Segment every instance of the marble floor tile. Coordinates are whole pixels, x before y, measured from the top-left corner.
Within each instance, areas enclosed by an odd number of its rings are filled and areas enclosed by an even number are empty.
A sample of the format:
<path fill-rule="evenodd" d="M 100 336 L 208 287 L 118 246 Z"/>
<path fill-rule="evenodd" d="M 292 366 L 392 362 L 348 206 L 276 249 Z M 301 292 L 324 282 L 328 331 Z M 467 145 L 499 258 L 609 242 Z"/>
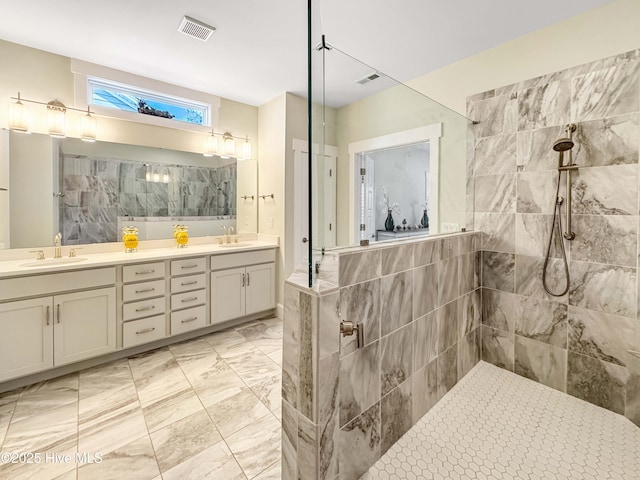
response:
<path fill-rule="evenodd" d="M 268 354 L 269 358 L 273 361 L 279 366 L 282 367 L 283 363 L 283 348 L 281 347 L 280 349 Z"/>
<path fill-rule="evenodd" d="M 106 388 L 109 389 L 133 386 L 133 379 L 127 359 L 122 359 L 79 372 L 79 398 L 82 399 L 103 393 Z"/>
<path fill-rule="evenodd" d="M 234 330 L 228 330 L 221 332 L 217 332 L 204 337 L 204 339 L 224 358 L 229 356 L 233 356 L 234 351 L 238 348 L 249 343 L 241 334 Z"/>
<path fill-rule="evenodd" d="M 265 470 L 254 478 L 254 480 L 282 480 L 282 470 L 280 462 L 276 462 L 276 463 Z"/>
<path fill-rule="evenodd" d="M 204 409 L 200 399 L 193 389 L 189 388 L 184 390 L 163 398 L 156 402 L 151 403 L 143 407 L 143 412 L 149 432 L 153 432 L 159 429 Z"/>
<path fill-rule="evenodd" d="M 130 363 L 140 402 L 144 407 L 184 390 L 190 388 L 190 384 L 170 351 L 167 349 L 153 357 L 140 362 L 136 359 Z"/>
<path fill-rule="evenodd" d="M 100 463 L 96 463 L 80 465 L 78 469 L 77 476 L 77 480 L 108 480 L 113 479 L 136 478 L 136 480 L 154 480 L 160 473 L 153 448 L 149 437 L 145 435 L 132 442 L 125 445 L 103 456 Z"/>
<path fill-rule="evenodd" d="M 78 401 L 79 376 L 76 372 L 62 377 L 56 378 L 25 387 L 16 405 L 13 416 L 13 421 L 18 421 L 47 410 L 51 410 Z"/>
<path fill-rule="evenodd" d="M 205 377 L 202 377 L 193 383 L 193 387 L 201 401 L 205 407 L 229 397 L 237 393 L 246 386 L 245 382 L 229 367 L 225 364 L 223 368 Z"/>
<path fill-rule="evenodd" d="M 227 444 L 245 473 L 250 478 L 254 477 L 262 471 L 265 465 L 271 465 L 279 459 L 281 454 L 281 428 L 280 423 L 276 417 L 271 414 L 269 414 L 230 436 L 225 439 Z"/>
<path fill-rule="evenodd" d="M 219 442 L 222 438 L 206 411 L 202 410 L 149 434 L 151 439 L 160 470 L 163 474 L 169 470 Z"/>
<path fill-rule="evenodd" d="M 187 479 L 192 480 L 243 480 L 247 479 L 235 458 L 224 442 L 219 442 L 162 474 L 162 480 L 183 480 Z"/>
<path fill-rule="evenodd" d="M 266 355 L 261 352 L 258 351 L 254 352 L 250 352 L 240 356 L 227 359 L 226 362 L 243 381 L 248 384 L 254 384 L 262 381 L 265 377 L 274 375 L 281 371 L 281 368 L 276 364 Z"/>
<path fill-rule="evenodd" d="M 212 404 L 207 407 L 210 416 L 221 434 L 226 437 L 247 426 L 271 412 L 247 386 L 235 394 L 218 402 Z"/>
<path fill-rule="evenodd" d="M 281 394 L 282 388 L 281 373 L 275 373 L 255 383 L 250 383 L 249 386 L 254 393 L 269 410 L 273 411 L 281 407 Z"/>

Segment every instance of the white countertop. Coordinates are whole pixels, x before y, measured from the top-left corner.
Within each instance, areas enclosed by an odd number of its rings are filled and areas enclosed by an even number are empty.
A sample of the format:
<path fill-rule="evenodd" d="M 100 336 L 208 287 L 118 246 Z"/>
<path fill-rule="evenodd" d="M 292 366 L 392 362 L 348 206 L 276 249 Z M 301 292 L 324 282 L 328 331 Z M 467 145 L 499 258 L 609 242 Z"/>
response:
<path fill-rule="evenodd" d="M 80 249 L 76 254 L 78 259 L 86 259 L 80 261 L 76 260 L 72 263 L 54 263 L 69 260 L 66 256 L 72 246 L 63 246 L 63 258 L 56 260 L 49 257 L 41 261 L 35 260 L 35 254 L 29 259 L 21 259 L 0 261 L 0 278 L 12 277 L 93 268 L 161 260 L 186 258 L 194 256 L 228 254 L 267 249 L 278 248 L 278 242 L 254 239 L 250 239 L 231 246 L 220 246 L 216 243 L 202 243 L 190 244 L 185 248 L 168 247 L 150 248 L 139 248 L 138 252 L 133 253 L 117 252 L 91 253 L 85 254 Z"/>

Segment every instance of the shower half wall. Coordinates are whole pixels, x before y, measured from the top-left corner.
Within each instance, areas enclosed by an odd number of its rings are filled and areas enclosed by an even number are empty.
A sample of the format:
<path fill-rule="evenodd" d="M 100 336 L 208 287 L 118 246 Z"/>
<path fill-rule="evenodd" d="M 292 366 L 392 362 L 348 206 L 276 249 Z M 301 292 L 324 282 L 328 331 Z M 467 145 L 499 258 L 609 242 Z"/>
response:
<path fill-rule="evenodd" d="M 468 116 L 481 123 L 473 127 L 476 139 L 473 179 L 475 183 L 474 227 L 482 233 L 482 359 L 625 416 L 640 426 L 640 359 L 628 351 L 640 351 L 638 259 L 638 162 L 640 142 L 640 49 L 482 93 L 468 99 Z M 576 123 L 574 161 L 580 168 L 573 180 L 573 205 L 575 240 L 567 243 L 571 281 L 568 294 L 558 298 L 549 296 L 542 287 L 542 270 L 554 205 L 558 157 L 551 147 L 567 123 Z M 555 291 L 564 282 L 564 270 L 557 245 L 553 246 L 548 275 L 549 284 Z"/>

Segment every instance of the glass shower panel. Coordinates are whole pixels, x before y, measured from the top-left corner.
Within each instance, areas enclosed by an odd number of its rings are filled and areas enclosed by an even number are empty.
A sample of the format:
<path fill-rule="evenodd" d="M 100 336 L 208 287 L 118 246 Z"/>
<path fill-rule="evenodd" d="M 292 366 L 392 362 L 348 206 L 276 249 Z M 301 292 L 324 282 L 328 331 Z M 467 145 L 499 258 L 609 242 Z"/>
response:
<path fill-rule="evenodd" d="M 425 235 L 432 235 L 472 229 L 473 185 L 467 184 L 468 158 L 472 158 L 470 120 L 375 68 L 358 60 L 321 37 L 311 47 L 310 117 L 311 154 L 308 167 L 311 174 L 309 226 L 311 232 L 310 265 L 310 286 L 313 278 L 313 268 L 326 249 Z"/>

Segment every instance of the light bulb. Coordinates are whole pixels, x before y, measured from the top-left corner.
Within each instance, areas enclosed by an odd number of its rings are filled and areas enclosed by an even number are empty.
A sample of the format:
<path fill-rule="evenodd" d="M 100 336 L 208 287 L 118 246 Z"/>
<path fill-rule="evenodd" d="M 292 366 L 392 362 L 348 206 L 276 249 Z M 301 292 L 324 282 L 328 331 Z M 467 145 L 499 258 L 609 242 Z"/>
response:
<path fill-rule="evenodd" d="M 242 155 L 245 160 L 251 159 L 252 151 L 252 146 L 250 141 L 249 143 L 248 135 L 244 143 L 243 141 L 242 148 Z"/>
<path fill-rule="evenodd" d="M 97 123 L 95 117 L 92 116 L 88 106 L 87 110 L 87 114 L 82 118 L 82 133 L 81 137 L 82 141 L 89 142 L 95 142 L 96 140 Z"/>
<path fill-rule="evenodd" d="M 66 136 L 65 127 L 65 119 L 66 107 L 60 102 L 56 100 L 47 103 L 48 117 L 49 135 L 55 138 L 63 138 Z"/>
<path fill-rule="evenodd" d="M 20 93 L 18 91 L 18 98 L 16 102 L 10 105 L 10 112 L 9 125 L 11 130 L 23 133 L 30 133 L 29 124 L 29 113 L 27 108 L 21 101 L 20 97 Z"/>
<path fill-rule="evenodd" d="M 212 132 L 207 138 L 205 149 L 203 156 L 208 157 L 212 157 L 218 153 L 218 140 L 216 136 Z"/>

